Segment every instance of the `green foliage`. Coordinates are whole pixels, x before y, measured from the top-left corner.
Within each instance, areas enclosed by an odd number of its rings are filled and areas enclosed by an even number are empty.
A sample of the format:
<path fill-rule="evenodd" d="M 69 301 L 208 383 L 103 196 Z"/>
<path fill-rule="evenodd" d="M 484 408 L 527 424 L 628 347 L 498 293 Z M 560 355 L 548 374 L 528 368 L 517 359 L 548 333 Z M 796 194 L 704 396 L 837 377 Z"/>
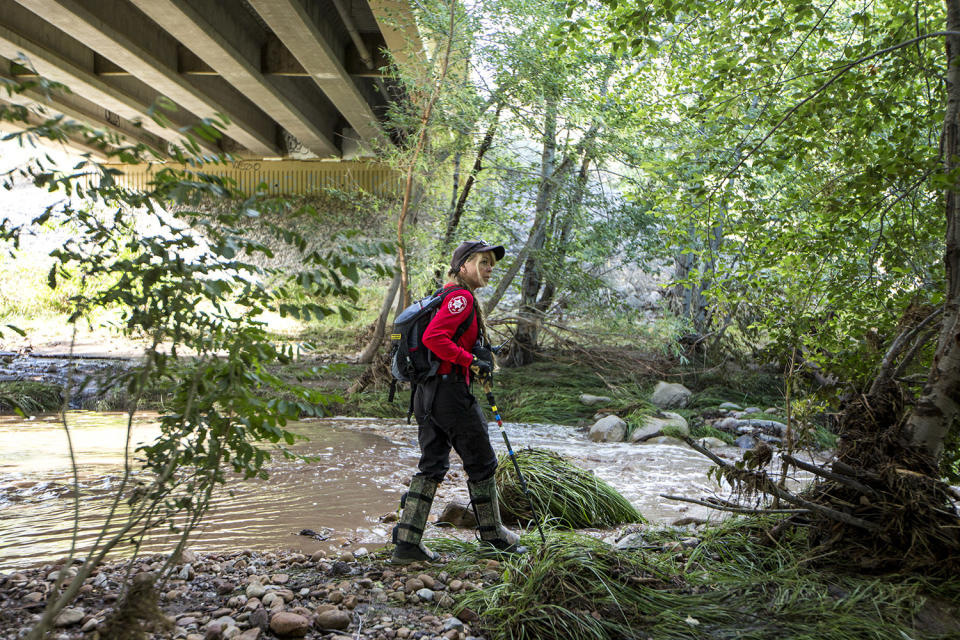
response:
<path fill-rule="evenodd" d="M 70 197 L 23 225 L 0 221 L 0 240 L 13 252 L 34 229 L 48 225 L 71 229 L 62 244 L 51 252 L 52 263 L 45 277 L 52 291 L 71 285 L 62 299 L 72 325 L 105 309 L 117 309 L 114 329 L 146 344 L 140 365 L 115 375 L 113 383 L 126 391 L 130 425 L 142 397 L 158 387 L 169 390 L 159 417 L 161 434 L 155 442 L 139 447 L 139 474 L 132 476 L 133 462 L 129 457 L 101 535 L 81 567 L 75 582 L 81 583 L 110 549 L 127 541 L 137 547 L 144 534 L 162 525 L 181 534 L 177 552 L 209 507 L 211 497 L 231 469 L 247 478 L 266 477 L 264 464 L 276 450 L 288 456 L 297 436 L 285 428 L 290 419 L 322 414 L 328 395 L 290 383 L 271 372 L 270 366 L 291 363 L 298 349 L 291 345 L 277 345 L 271 338 L 265 318 L 271 313 L 303 320 L 318 320 L 335 314 L 349 319 L 351 310 L 342 301 L 357 301 L 360 272 L 369 269 L 382 276 L 388 273 L 378 258 L 391 247 L 341 233 L 330 248 L 315 247 L 293 226 L 317 211 L 281 199 L 252 196 L 241 199 L 226 180 L 194 169 L 206 163 L 226 160 L 202 156 L 194 135 L 217 140 L 223 121 L 199 122 L 170 153 L 182 164 L 162 164 L 145 192 L 127 189 L 116 181 L 116 171 L 86 157 L 67 171 L 42 155 L 2 177 L 6 189 L 22 179 Z M 0 106 L 0 119 L 19 123 L 24 130 L 4 137 L 26 146 L 60 139 L 65 135 L 79 136 L 110 158 L 124 162 L 146 162 L 153 156 L 146 147 L 120 145 L 118 139 L 56 117 L 32 127 L 19 107 Z M 298 253 L 297 268 L 278 268 L 268 263 L 279 243 Z M 52 601 L 33 634 L 40 634 L 66 600 Z M 246 233 L 254 220 L 271 242 Z M 204 207 L 211 201 L 230 202 L 230 207 Z M 165 122 L 162 105 L 153 116 Z M 8 86 L 9 91 L 22 92 L 27 86 Z"/>
<path fill-rule="evenodd" d="M 702 438 L 710 437 L 719 439 L 730 445 L 734 444 L 735 439 L 732 434 L 720 430 L 708 424 L 700 424 L 691 428 L 690 433 L 690 437 L 695 440 Z"/>
<path fill-rule="evenodd" d="M 544 522 L 564 528 L 607 527 L 629 522 L 645 522 L 643 516 L 611 486 L 591 473 L 583 470 L 550 450 L 527 449 L 516 452 L 517 463 L 525 480 L 538 517 Z M 501 504 L 501 512 L 505 518 L 523 524 L 532 520 L 528 498 L 524 493 L 508 454 L 500 456 L 495 477 Z"/>
<path fill-rule="evenodd" d="M 633 125 L 620 133 L 636 132 L 646 144 L 635 146 L 625 162 L 632 168 L 628 198 L 649 207 L 661 223 L 664 252 L 678 264 L 677 283 L 688 297 L 677 305 L 699 335 L 733 326 L 771 342 L 771 357 L 782 357 L 797 349 L 827 373 L 862 384 L 873 375 L 884 349 L 897 336 L 899 317 L 910 304 L 937 305 L 943 286 L 942 256 L 944 223 L 938 148 L 944 100 L 942 41 L 924 36 L 943 29 L 943 6 L 930 0 L 909 4 L 894 0 L 866 5 L 851 2 L 811 3 L 768 0 L 746 4 L 692 0 L 645 3 L 616 0 L 593 1 L 569 1 L 563 43 L 572 48 L 601 37 L 615 51 L 632 57 L 634 64 L 616 100 Z M 929 349 L 918 356 L 919 371 L 930 358 Z M 881 347 L 866 337 L 871 333 L 879 335 Z"/>
<path fill-rule="evenodd" d="M 5 381 L 0 383 L 0 411 L 17 411 L 27 415 L 57 411 L 61 408 L 63 403 L 62 390 L 59 386 L 45 383 L 29 381 Z"/>
<path fill-rule="evenodd" d="M 564 359 L 546 360 L 521 368 L 504 369 L 496 373 L 494 379 L 494 393 L 505 420 L 512 422 L 542 422 L 558 424 L 574 424 L 593 415 L 595 408 L 588 407 L 579 401 L 580 394 L 602 392 L 602 380 L 588 367 L 570 366 L 570 362 Z"/>

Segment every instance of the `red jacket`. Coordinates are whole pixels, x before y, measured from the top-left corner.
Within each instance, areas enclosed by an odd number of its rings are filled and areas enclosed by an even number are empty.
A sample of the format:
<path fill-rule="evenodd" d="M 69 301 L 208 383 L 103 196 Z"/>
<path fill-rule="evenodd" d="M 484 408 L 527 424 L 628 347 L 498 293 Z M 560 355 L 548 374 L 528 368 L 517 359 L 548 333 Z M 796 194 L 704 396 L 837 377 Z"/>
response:
<path fill-rule="evenodd" d="M 472 350 L 478 338 L 478 322 L 475 314 L 473 320 L 455 344 L 452 339 L 460 325 L 467 319 L 474 307 L 475 302 L 472 294 L 468 289 L 463 288 L 452 293 L 448 293 L 422 335 L 423 344 L 441 360 L 438 371 L 440 375 L 450 373 L 456 364 L 466 372 L 467 383 L 469 381 L 469 367 L 473 360 Z M 445 292 L 460 285 L 449 283 L 443 287 Z"/>

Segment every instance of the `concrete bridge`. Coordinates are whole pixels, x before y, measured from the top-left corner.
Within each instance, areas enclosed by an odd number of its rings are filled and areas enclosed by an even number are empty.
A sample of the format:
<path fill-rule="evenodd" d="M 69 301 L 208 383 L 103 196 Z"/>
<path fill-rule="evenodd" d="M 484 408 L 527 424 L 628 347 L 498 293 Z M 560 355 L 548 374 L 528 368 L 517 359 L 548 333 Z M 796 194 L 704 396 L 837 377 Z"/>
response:
<path fill-rule="evenodd" d="M 197 140 L 211 152 L 227 152 L 258 166 L 281 160 L 289 168 L 292 161 L 349 160 L 373 156 L 377 146 L 391 143 L 391 135 L 382 125 L 388 104 L 403 97 L 396 84 L 381 71 L 387 64 L 386 50 L 402 57 L 419 40 L 407 0 L 0 0 L 0 78 L 21 79 L 39 75 L 67 86 L 70 92 L 56 91 L 47 97 L 36 90 L 21 98 L 0 94 L 0 100 L 12 101 L 29 99 L 45 103 L 50 110 L 111 130 L 164 152 L 182 136 L 175 130 L 219 113 L 230 119 L 222 140 Z M 160 127 L 149 115 L 161 98 L 172 100 L 177 109 L 164 113 L 174 127 Z"/>

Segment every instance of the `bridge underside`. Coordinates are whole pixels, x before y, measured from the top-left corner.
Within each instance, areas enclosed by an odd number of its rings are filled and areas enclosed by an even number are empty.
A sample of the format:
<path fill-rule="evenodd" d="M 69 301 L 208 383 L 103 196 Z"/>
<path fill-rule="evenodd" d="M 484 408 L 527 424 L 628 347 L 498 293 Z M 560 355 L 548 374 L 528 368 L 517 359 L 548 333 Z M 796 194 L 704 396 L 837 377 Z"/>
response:
<path fill-rule="evenodd" d="M 378 147 L 391 143 L 391 134 L 382 126 L 390 103 L 403 99 L 396 84 L 382 72 L 388 64 L 387 50 L 400 57 L 418 41 L 415 27 L 404 0 L 0 0 L 0 78 L 17 81 L 41 76 L 70 88 L 45 94 L 36 89 L 19 96 L 0 95 L 4 102 L 40 102 L 51 111 L 115 131 L 164 153 L 183 136 L 176 128 L 192 126 L 199 119 L 224 115 L 228 121 L 220 140 L 197 140 L 210 151 L 254 160 L 337 160 L 372 156 Z M 174 111 L 162 111 L 173 127 L 163 127 L 150 116 L 164 97 L 175 105 Z"/>

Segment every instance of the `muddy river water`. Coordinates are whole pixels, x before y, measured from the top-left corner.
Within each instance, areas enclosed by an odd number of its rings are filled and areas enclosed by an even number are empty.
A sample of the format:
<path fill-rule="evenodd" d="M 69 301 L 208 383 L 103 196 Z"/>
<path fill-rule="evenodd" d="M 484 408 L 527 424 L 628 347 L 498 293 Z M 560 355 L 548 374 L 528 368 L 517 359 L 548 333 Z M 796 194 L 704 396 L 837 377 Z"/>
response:
<path fill-rule="evenodd" d="M 374 547 L 386 542 L 391 525 L 380 522 L 383 516 L 396 510 L 404 481 L 414 472 L 417 459 L 416 428 L 396 420 L 333 418 L 294 423 L 287 428 L 310 439 L 295 446 L 297 451 L 320 459 L 311 463 L 275 456 L 268 464 L 269 480 L 234 480 L 216 496 L 211 510 L 189 545 L 196 551 L 288 548 L 311 552 L 319 548 Z M 57 416 L 25 418 L 0 417 L 0 573 L 65 555 L 73 533 L 73 475 L 64 432 Z M 613 485 L 652 522 L 670 522 L 682 516 L 719 518 L 719 513 L 694 505 L 663 499 L 661 493 L 701 497 L 718 489 L 704 474 L 711 464 L 702 455 L 684 447 L 660 444 L 638 445 L 589 442 L 585 433 L 571 426 L 506 424 L 514 449 L 534 447 L 556 450 Z M 126 417 L 121 414 L 70 412 L 68 418 L 79 469 L 80 503 L 79 550 L 101 531 L 103 517 L 122 472 Z M 438 492 L 433 511 L 436 515 L 450 499 L 467 503 L 465 478 L 455 454 L 450 474 Z M 144 413 L 135 422 L 133 442 L 149 442 L 159 433 L 151 415 Z M 498 454 L 506 451 L 495 423 L 491 423 L 491 439 Z M 169 541 L 155 538 L 145 544 L 146 551 L 169 549 Z M 329 538 L 323 541 L 297 534 L 307 528 Z M 717 451 L 726 458 L 740 455 L 735 449 Z"/>

